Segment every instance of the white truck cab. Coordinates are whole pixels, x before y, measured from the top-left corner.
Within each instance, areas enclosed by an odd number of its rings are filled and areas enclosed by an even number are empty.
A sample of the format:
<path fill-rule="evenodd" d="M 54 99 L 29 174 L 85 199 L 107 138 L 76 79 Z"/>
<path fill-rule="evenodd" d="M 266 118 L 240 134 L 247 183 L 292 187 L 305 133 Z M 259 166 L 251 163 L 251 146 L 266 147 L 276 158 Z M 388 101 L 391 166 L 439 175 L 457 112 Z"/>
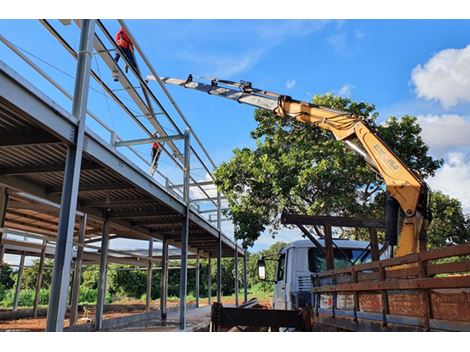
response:
<path fill-rule="evenodd" d="M 274 281 L 275 283 L 273 305 L 273 309 L 295 310 L 312 304 L 312 273 L 326 271 L 326 261 L 323 252 L 318 248 L 309 240 L 299 240 L 289 244 L 280 250 L 278 260 Z M 351 266 L 353 261 L 357 264 L 368 262 L 372 259 L 368 248 L 369 242 L 363 241 L 336 239 L 332 239 L 335 245 L 334 252 L 334 268 L 340 268 Z M 319 239 L 320 244 L 324 247 L 324 240 Z"/>

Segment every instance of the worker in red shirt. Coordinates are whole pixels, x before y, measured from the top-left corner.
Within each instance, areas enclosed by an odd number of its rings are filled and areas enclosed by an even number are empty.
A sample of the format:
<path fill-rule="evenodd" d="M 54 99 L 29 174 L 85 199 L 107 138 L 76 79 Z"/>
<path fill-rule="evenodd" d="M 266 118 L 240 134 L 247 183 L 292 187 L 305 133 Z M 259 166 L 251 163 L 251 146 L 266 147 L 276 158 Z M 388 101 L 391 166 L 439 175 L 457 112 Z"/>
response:
<path fill-rule="evenodd" d="M 115 39 L 118 46 L 124 54 L 128 62 L 137 70 L 137 66 L 134 55 L 134 46 L 132 42 L 128 36 L 122 27 L 116 34 Z M 113 72 L 113 77 L 116 82 L 118 79 L 118 72 L 117 67 Z M 114 59 L 115 63 L 117 64 L 120 58 L 120 54 L 121 53 L 117 52 Z M 126 63 L 125 71 L 128 72 L 128 66 Z"/>

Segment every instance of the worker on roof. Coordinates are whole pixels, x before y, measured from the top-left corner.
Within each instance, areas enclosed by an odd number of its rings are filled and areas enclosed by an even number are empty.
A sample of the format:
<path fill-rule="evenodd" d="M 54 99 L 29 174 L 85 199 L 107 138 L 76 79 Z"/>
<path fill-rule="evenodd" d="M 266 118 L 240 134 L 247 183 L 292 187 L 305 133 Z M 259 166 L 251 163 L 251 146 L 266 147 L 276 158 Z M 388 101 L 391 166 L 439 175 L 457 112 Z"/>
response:
<path fill-rule="evenodd" d="M 132 65 L 137 70 L 137 66 L 134 55 L 134 46 L 132 42 L 123 28 L 121 27 L 119 31 L 116 33 L 115 37 L 116 43 L 121 50 L 124 54 L 126 58 L 130 65 Z M 118 81 L 118 72 L 117 67 L 113 71 L 113 75 L 114 81 Z M 115 63 L 117 64 L 120 58 L 120 54 L 121 53 L 117 52 L 114 59 Z M 128 66 L 126 62 L 125 72 L 128 73 Z"/>
<path fill-rule="evenodd" d="M 157 142 L 153 142 L 155 143 L 152 143 L 152 164 L 153 168 L 156 168 L 157 166 L 158 160 L 163 150 L 163 148 L 161 144 Z M 152 137 L 158 137 L 156 132 L 152 134 Z"/>

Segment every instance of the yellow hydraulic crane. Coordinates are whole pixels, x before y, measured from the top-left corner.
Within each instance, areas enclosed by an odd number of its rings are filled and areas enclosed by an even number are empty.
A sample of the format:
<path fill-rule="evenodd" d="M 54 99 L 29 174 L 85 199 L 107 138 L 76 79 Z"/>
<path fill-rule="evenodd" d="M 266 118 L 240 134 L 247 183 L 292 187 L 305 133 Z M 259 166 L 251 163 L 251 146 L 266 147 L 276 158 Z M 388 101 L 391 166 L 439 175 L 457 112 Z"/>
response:
<path fill-rule="evenodd" d="M 189 75 L 186 80 L 171 78 L 161 78 L 164 83 L 192 89 L 268 110 L 279 116 L 289 116 L 301 122 L 316 125 L 321 128 L 331 131 L 337 140 L 343 141 L 355 152 L 362 156 L 367 163 L 382 177 L 386 185 L 387 199 L 387 213 L 386 218 L 387 226 L 391 226 L 393 232 L 393 226 L 398 232 L 398 204 L 404 212 L 405 216 L 401 229 L 395 256 L 401 256 L 425 250 L 427 229 L 431 220 L 431 215 L 427 205 L 428 201 L 428 187 L 425 182 L 400 159 L 386 144 L 375 131 L 370 128 L 364 119 L 349 112 L 339 111 L 305 102 L 295 100 L 288 96 L 254 88 L 250 82 L 235 82 L 226 80 L 214 79 L 208 84 L 193 81 L 193 76 Z"/>

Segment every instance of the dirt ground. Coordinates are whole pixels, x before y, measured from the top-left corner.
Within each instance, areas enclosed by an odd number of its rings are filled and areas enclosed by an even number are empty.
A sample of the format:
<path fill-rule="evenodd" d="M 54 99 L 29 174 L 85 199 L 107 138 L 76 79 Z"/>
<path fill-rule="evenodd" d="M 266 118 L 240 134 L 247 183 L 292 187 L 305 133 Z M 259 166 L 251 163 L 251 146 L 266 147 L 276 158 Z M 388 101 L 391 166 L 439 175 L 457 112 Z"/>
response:
<path fill-rule="evenodd" d="M 46 316 L 42 317 L 18 319 L 19 320 L 12 320 L 0 321 L 0 331 L 45 331 L 46 323 Z M 104 312 L 104 319 L 114 318 L 133 314 L 142 313 L 145 311 L 141 301 L 128 300 L 106 305 L 112 310 Z M 94 318 L 95 310 L 93 306 L 86 306 L 86 309 L 79 311 L 77 324 L 82 324 L 88 322 Z M 233 297 L 227 297 L 222 299 L 222 303 L 225 305 L 234 305 L 235 301 Z M 268 307 L 271 307 L 271 300 L 266 299 L 262 300 L 258 300 L 259 303 Z M 159 309 L 159 301 L 154 301 L 150 309 Z M 174 307 L 178 305 L 178 301 L 168 301 L 168 307 Z M 64 328 L 69 326 L 69 316 L 67 313 L 64 324 Z M 207 299 L 203 298 L 200 302 L 201 307 L 207 305 Z M 194 301 L 188 301 L 188 304 L 194 303 Z M 130 308 L 126 308 L 127 305 Z M 142 306 L 142 308 L 137 307 Z"/>

